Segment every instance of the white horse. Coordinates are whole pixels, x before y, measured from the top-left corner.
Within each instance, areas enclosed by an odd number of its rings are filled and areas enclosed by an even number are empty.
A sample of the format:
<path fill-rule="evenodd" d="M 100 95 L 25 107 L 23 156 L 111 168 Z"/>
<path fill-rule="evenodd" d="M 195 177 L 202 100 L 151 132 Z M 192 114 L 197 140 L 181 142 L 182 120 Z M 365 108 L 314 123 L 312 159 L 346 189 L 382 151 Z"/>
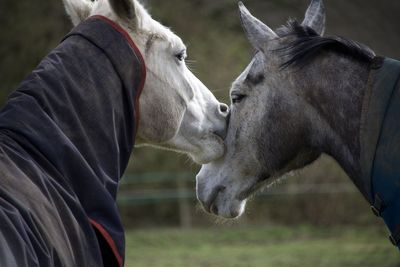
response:
<path fill-rule="evenodd" d="M 99 0 L 95 2 L 83 0 L 64 0 L 67 11 L 76 27 L 55 49 L 51 51 L 11 95 L 0 115 L 0 266 L 123 266 L 124 252 L 124 232 L 116 204 L 118 184 L 130 156 L 136 133 L 140 144 L 148 144 L 187 153 L 198 163 L 206 163 L 219 158 L 224 154 L 224 140 L 229 110 L 227 106 L 218 102 L 212 94 L 185 66 L 186 48 L 180 38 L 151 18 L 140 3 L 135 0 Z M 143 88 L 138 109 L 137 100 Z M 97 17 L 84 20 L 93 15 Z M 144 70 L 146 64 L 147 80 Z"/>
<path fill-rule="evenodd" d="M 171 31 L 152 18 L 138 0 L 100 0 L 93 2 L 86 0 L 63 0 L 67 11 L 74 25 L 78 24 L 87 18 L 94 15 L 102 15 L 116 22 L 126 30 L 139 48 L 145 60 L 147 69 L 147 77 L 140 100 L 140 119 L 136 145 L 150 145 L 186 153 L 197 163 L 204 164 L 221 157 L 224 152 L 224 144 L 223 139 L 226 133 L 226 121 L 229 111 L 228 106 L 219 102 L 201 81 L 197 79 L 187 67 L 185 61 L 187 55 L 186 47 L 180 38 Z"/>

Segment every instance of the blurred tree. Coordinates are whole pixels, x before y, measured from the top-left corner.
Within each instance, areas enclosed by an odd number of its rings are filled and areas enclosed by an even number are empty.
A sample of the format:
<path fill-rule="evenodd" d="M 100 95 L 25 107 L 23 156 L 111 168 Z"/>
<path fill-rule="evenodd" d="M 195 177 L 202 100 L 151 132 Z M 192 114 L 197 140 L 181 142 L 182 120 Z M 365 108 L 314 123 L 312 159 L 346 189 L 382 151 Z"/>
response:
<path fill-rule="evenodd" d="M 4 103 L 7 95 L 18 86 L 19 82 L 32 70 L 51 49 L 54 48 L 71 27 L 66 17 L 61 1 L 51 1 L 47 0 L 38 2 L 25 0 L 18 1 L 8 0 L 0 0 L 0 25 L 1 29 L 0 40 L 0 103 Z"/>

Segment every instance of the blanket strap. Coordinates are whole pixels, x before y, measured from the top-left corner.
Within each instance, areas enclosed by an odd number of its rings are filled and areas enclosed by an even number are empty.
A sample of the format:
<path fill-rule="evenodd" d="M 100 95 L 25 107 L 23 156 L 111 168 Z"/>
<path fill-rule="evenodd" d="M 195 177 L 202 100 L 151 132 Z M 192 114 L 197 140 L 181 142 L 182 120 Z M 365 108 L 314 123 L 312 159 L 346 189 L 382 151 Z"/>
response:
<path fill-rule="evenodd" d="M 374 202 L 372 206 L 371 207 L 372 212 L 378 217 L 381 217 L 384 210 L 386 206 L 384 202 L 380 196 L 379 194 L 375 194 Z"/>
<path fill-rule="evenodd" d="M 396 231 L 396 232 L 389 236 L 389 239 L 394 246 L 399 246 L 400 244 L 400 225 L 398 225 Z"/>

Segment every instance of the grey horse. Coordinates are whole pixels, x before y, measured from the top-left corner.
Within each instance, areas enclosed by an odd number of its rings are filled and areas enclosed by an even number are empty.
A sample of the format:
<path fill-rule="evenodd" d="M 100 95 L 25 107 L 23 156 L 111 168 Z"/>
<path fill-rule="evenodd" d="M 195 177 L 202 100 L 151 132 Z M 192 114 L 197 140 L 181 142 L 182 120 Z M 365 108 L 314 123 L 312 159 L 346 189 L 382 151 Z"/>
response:
<path fill-rule="evenodd" d="M 227 218 L 235 218 L 243 213 L 247 198 L 259 189 L 268 185 L 287 172 L 304 167 L 314 161 L 323 153 L 332 156 L 346 172 L 372 206 L 376 214 L 383 217 L 392 233 L 391 239 L 394 244 L 399 244 L 400 235 L 399 200 L 400 193 L 398 180 L 388 181 L 380 195 L 373 179 L 378 179 L 382 170 L 375 167 L 380 165 L 391 168 L 391 175 L 398 173 L 395 161 L 388 161 L 387 157 L 400 160 L 399 149 L 393 149 L 390 153 L 390 147 L 396 148 L 400 142 L 398 122 L 393 123 L 389 132 L 383 129 L 384 108 L 392 96 L 398 95 L 400 66 L 398 61 L 376 57 L 374 52 L 362 44 L 336 36 L 324 37 L 325 23 L 325 9 L 321 0 L 313 0 L 310 5 L 301 24 L 292 19 L 284 26 L 275 31 L 251 15 L 241 2 L 239 4 L 241 21 L 248 39 L 255 51 L 252 61 L 239 77 L 234 82 L 231 89 L 231 114 L 226 142 L 228 148 L 224 158 L 203 166 L 197 177 L 197 196 L 206 211 Z M 389 135 L 390 142 L 383 149 L 378 136 Z M 386 155 L 386 160 L 379 159 L 379 153 Z M 400 111 L 396 110 L 393 116 L 398 118 Z M 385 199 L 385 191 L 392 190 Z"/>

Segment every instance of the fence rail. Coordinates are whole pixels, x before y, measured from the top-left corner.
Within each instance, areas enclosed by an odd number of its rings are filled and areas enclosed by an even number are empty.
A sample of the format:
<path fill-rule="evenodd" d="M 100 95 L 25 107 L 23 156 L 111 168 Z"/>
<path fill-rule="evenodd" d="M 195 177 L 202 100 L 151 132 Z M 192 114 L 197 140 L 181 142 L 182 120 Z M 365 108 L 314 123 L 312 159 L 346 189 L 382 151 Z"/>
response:
<path fill-rule="evenodd" d="M 195 199 L 195 191 L 193 185 L 195 174 L 191 173 L 145 173 L 147 174 L 133 175 L 128 175 L 123 178 L 121 184 L 122 191 L 118 197 L 118 201 L 119 205 L 141 205 L 169 201 L 178 201 Z M 355 187 L 350 183 L 317 183 L 295 184 L 273 186 L 257 194 L 259 196 L 266 197 L 288 195 L 317 194 L 342 194 L 353 193 L 357 191 Z M 151 189 L 131 189 L 136 185 L 149 185 L 164 182 L 173 183 L 173 188 Z M 123 190 L 125 189 L 123 188 L 129 185 L 130 189 Z"/>

